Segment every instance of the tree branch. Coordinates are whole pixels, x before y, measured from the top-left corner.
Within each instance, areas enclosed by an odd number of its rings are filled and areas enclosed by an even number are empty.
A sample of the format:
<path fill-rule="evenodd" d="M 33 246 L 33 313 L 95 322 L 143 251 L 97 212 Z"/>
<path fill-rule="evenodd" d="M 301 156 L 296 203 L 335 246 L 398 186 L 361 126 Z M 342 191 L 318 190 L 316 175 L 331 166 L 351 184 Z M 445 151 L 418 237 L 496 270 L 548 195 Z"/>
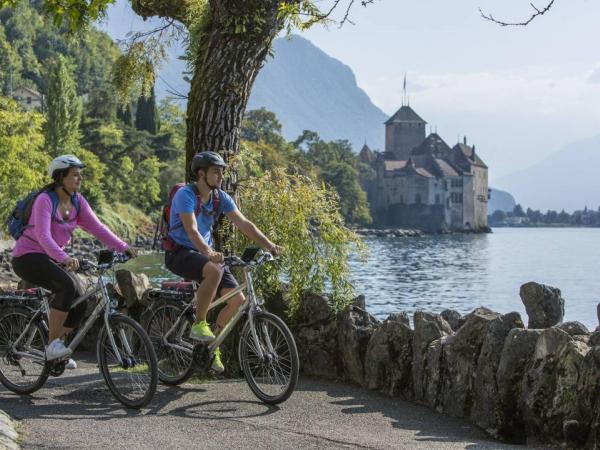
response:
<path fill-rule="evenodd" d="M 131 0 L 131 6 L 135 13 L 145 19 L 154 16 L 168 18 L 176 20 L 186 25 L 189 0 Z"/>
<path fill-rule="evenodd" d="M 544 15 L 554 4 L 555 0 L 550 0 L 550 1 L 545 8 L 541 9 L 537 8 L 533 3 L 529 3 L 535 12 L 525 21 L 521 22 L 507 22 L 495 19 L 491 14 L 485 14 L 481 8 L 479 9 L 481 16 L 485 19 L 493 22 L 501 26 L 526 26 L 539 16 Z"/>

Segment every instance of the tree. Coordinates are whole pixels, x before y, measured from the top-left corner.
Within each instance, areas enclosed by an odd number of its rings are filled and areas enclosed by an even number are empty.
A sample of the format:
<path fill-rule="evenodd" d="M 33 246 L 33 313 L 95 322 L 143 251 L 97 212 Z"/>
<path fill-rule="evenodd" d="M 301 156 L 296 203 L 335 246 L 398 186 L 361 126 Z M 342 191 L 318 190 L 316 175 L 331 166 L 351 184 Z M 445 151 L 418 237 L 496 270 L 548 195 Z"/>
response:
<path fill-rule="evenodd" d="M 65 58 L 59 54 L 50 69 L 46 106 L 47 112 L 47 121 L 45 127 L 46 146 L 54 156 L 66 153 L 74 153 L 79 147 L 80 132 L 79 127 L 82 109 L 81 99 L 77 96 L 75 83 L 72 78 Z"/>
<path fill-rule="evenodd" d="M 41 114 L 33 110 L 28 112 L 22 111 L 20 107 L 14 100 L 0 96 L 0 186 L 2 186 L 2 195 L 0 195 L 0 217 L 7 217 L 18 199 L 22 198 L 31 190 L 39 188 L 48 181 L 46 177 L 46 168 L 51 159 L 43 151 L 43 141 L 42 126 L 44 119 Z M 2 229 L 6 226 L 3 220 L 0 225 Z"/>
<path fill-rule="evenodd" d="M 145 130 L 152 134 L 157 134 L 159 130 L 159 118 L 156 103 L 154 85 L 151 89 L 150 95 L 147 97 L 143 95 L 139 97 L 137 104 L 135 127 L 139 130 Z"/>
<path fill-rule="evenodd" d="M 346 8 L 341 23 L 348 20 L 350 9 L 356 0 L 329 0 L 330 8 L 321 11 L 314 0 L 204 0 L 191 1 L 170 0 L 131 0 L 132 9 L 142 18 L 159 17 L 166 19 L 166 25 L 157 31 L 163 34 L 169 25 L 189 36 L 188 58 L 192 68 L 192 73 L 187 112 L 186 168 L 198 149 L 213 149 L 221 152 L 226 160 L 239 152 L 241 122 L 253 83 L 270 50 L 273 39 L 284 29 L 307 28 L 316 23 L 326 21 L 336 8 Z M 153 63 L 161 54 L 159 37 L 141 33 L 133 38 L 127 53 L 116 62 L 117 81 L 124 89 L 140 81 L 146 94 L 154 81 Z M 96 0 L 88 3 L 77 0 L 54 1 L 46 0 L 43 5 L 53 14 L 56 25 L 61 25 L 66 18 L 72 30 L 78 30 L 101 17 L 113 0 Z M 0 6 L 19 4 L 19 0 L 0 0 Z M 360 4 L 365 5 L 375 0 L 362 0 Z"/>
<path fill-rule="evenodd" d="M 526 215 L 521 205 L 517 203 L 513 209 L 513 215 L 516 217 L 525 217 Z"/>

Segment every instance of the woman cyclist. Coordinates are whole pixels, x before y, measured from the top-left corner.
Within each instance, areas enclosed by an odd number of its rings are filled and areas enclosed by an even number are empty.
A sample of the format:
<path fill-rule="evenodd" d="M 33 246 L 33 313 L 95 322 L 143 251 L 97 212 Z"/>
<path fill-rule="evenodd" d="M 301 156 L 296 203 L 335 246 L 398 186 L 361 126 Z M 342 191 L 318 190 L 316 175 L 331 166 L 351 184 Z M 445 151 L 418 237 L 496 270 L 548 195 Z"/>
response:
<path fill-rule="evenodd" d="M 25 230 L 17 241 L 12 253 L 12 266 L 15 273 L 24 280 L 49 290 L 55 294 L 49 314 L 49 344 L 46 348 L 46 361 L 70 357 L 71 350 L 65 346 L 64 339 L 79 324 L 86 309 L 85 301 L 70 311 L 70 307 L 76 298 L 83 294 L 83 290 L 74 274 L 70 273 L 79 267 L 79 261 L 65 253 L 64 248 L 71 239 L 73 231 L 78 226 L 94 236 L 108 247 L 116 251 L 125 252 L 131 257 L 135 257 L 138 253 L 122 241 L 103 224 L 99 220 L 84 197 L 79 193 L 82 181 L 81 169 L 86 166 L 74 155 L 63 155 L 53 159 L 48 168 L 48 174 L 54 181 L 44 188 L 34 201 L 30 218 Z M 52 216 L 53 204 L 51 195 L 59 199 L 56 213 Z M 67 367 L 75 368 L 76 364 L 71 359 Z"/>

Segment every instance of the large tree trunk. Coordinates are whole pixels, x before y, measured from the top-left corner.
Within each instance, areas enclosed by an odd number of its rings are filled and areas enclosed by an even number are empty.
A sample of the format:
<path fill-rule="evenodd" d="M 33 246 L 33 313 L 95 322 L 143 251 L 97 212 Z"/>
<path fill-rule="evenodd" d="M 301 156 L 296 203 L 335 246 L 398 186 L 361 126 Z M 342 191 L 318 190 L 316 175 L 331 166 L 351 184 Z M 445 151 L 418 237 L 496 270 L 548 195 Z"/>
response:
<path fill-rule="evenodd" d="M 283 26 L 277 15 L 279 2 L 271 0 L 216 0 L 210 2 L 210 19 L 203 29 L 200 45 L 198 45 L 194 72 L 188 97 L 186 155 L 187 179 L 191 179 L 190 162 L 194 155 L 200 151 L 211 150 L 219 152 L 226 161 L 239 152 L 240 138 L 240 127 L 253 83 L 268 54 L 273 40 Z M 236 180 L 235 172 L 229 171 L 224 187 L 226 191 L 235 196 Z M 228 231 L 223 229 L 224 233 L 217 233 L 217 247 L 219 249 Z M 243 24 L 245 31 L 241 31 L 238 24 Z M 256 17 L 260 19 L 257 24 Z"/>
<path fill-rule="evenodd" d="M 198 47 L 198 52 L 188 100 L 187 119 L 186 161 L 189 175 L 189 163 L 194 154 L 200 151 L 211 150 L 221 153 L 226 160 L 239 151 L 240 126 L 253 83 L 268 54 L 272 41 L 281 28 L 277 15 L 278 1 L 252 0 L 223 0 L 211 2 L 211 19 L 204 32 L 204 37 Z M 250 20 L 244 32 L 234 32 L 232 24 Z M 258 30 L 250 18 L 260 16 L 264 21 Z"/>

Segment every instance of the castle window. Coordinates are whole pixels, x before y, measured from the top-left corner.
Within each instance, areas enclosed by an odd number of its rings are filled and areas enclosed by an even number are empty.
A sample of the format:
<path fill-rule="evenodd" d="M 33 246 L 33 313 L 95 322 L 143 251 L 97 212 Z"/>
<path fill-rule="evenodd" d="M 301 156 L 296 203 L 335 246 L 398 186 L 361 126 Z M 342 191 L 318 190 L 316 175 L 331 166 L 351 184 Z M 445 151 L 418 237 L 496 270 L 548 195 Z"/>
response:
<path fill-rule="evenodd" d="M 32 101 L 31 97 L 27 97 L 27 104 L 31 104 L 32 102 Z"/>
<path fill-rule="evenodd" d="M 403 195 L 400 195 L 399 202 L 400 204 L 404 204 L 404 199 Z"/>
<path fill-rule="evenodd" d="M 415 203 L 417 204 L 421 204 L 421 194 L 416 194 Z"/>
<path fill-rule="evenodd" d="M 440 204 L 440 195 L 438 194 L 436 194 L 435 198 L 435 202 L 436 204 Z"/>

